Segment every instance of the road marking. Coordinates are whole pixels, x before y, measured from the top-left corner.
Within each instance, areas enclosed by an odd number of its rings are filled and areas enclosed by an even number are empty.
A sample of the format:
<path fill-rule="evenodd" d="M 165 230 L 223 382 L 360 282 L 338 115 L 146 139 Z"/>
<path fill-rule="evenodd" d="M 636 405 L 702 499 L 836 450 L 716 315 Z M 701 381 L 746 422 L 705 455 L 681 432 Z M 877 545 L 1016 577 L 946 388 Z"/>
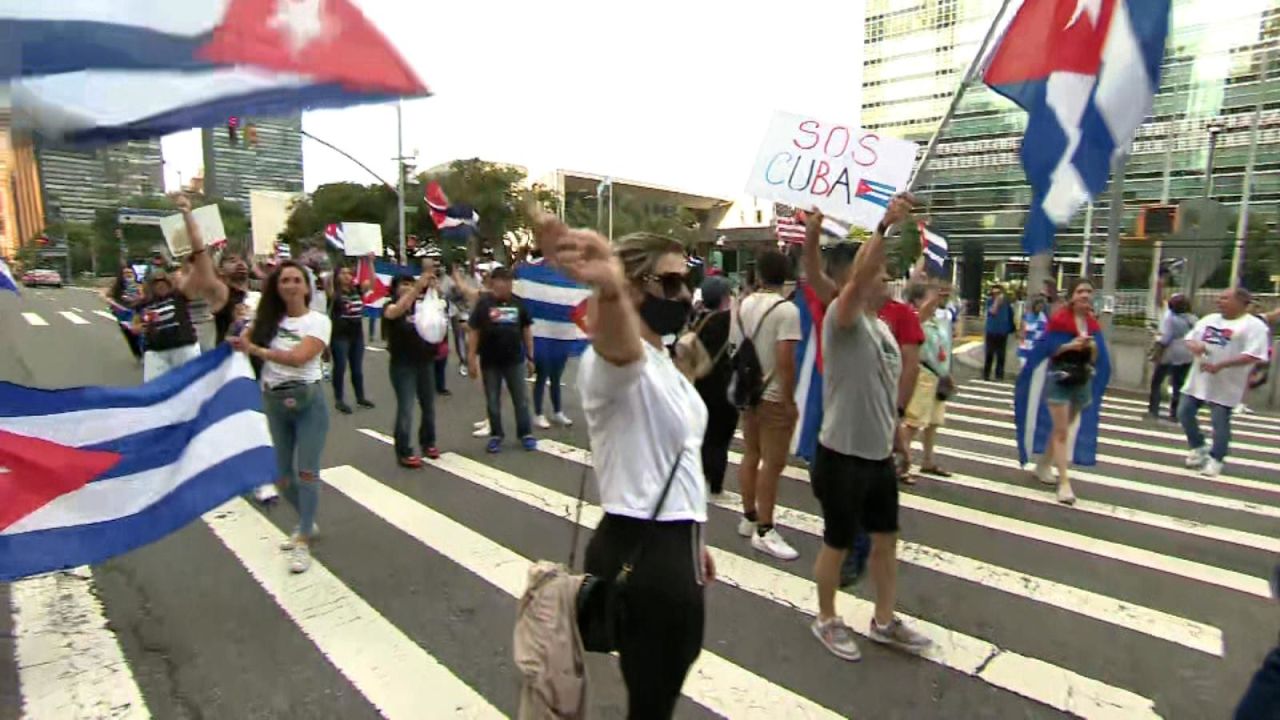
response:
<path fill-rule="evenodd" d="M 366 345 L 365 348 L 368 351 L 379 353 L 387 352 L 387 350 L 383 348 L 371 345 Z"/>
<path fill-rule="evenodd" d="M 277 545 L 287 537 L 244 500 L 237 498 L 204 515 L 205 522 L 255 579 L 330 662 L 386 719 L 421 719 L 426 697 L 436 712 L 472 718 L 502 718 L 506 716 L 403 633 L 317 561 L 306 573 L 292 576 Z"/>
<path fill-rule="evenodd" d="M 77 312 L 82 312 L 84 311 L 80 308 L 76 307 L 72 307 L 71 310 Z"/>
<path fill-rule="evenodd" d="M 15 653 L 22 704 L 21 717 L 33 720 L 112 718 L 120 720 L 144 720 L 151 717 L 144 699 L 95 593 L 93 576 L 89 568 L 83 566 L 68 571 L 53 573 L 15 582 L 9 586 L 14 622 Z"/>
<path fill-rule="evenodd" d="M 1146 483 L 1086 472 L 1072 468 L 1070 474 L 1072 482 L 1081 482 L 1173 499 L 1181 501 L 1267 517 L 1280 518 L 1280 507 L 1250 501 L 1205 494 L 1168 486 Z M 935 454 L 983 463 L 993 466 L 1023 471 L 1025 469 L 1015 460 L 935 445 Z"/>
<path fill-rule="evenodd" d="M 921 657 L 1051 707 L 1085 717 L 1157 717 L 1152 700 L 1040 660 L 997 647 L 986 641 L 899 613 L 897 614 L 935 642 Z M 708 547 L 717 565 L 717 580 L 762 598 L 813 617 L 817 612 L 814 582 L 717 548 Z M 451 452 L 432 465 L 506 497 L 570 522 L 575 514 L 576 499 Z M 838 595 L 851 629 L 866 634 L 874 609 L 873 603 L 843 592 Z M 599 506 L 584 503 L 580 525 L 593 529 L 603 514 Z M 757 701 L 770 717 L 791 716 L 781 708 Z M 729 717 L 739 717 L 739 713 L 726 712 Z"/>
<path fill-rule="evenodd" d="M 60 311 L 59 314 L 74 325 L 85 325 L 89 324 L 89 321 L 72 311 Z"/>
<path fill-rule="evenodd" d="M 33 312 L 22 312 L 21 315 L 28 324 L 34 326 L 49 326 L 48 322 L 44 320 L 41 316 Z"/>
<path fill-rule="evenodd" d="M 1234 415 L 1232 419 L 1232 438 L 1247 438 L 1269 442 L 1275 439 L 1275 431 L 1279 428 L 1260 423 L 1251 423 L 1246 416 Z M 963 392 L 958 393 L 957 397 L 965 400 L 994 403 L 1008 415 L 1012 416 L 1011 395 L 991 392 L 985 389 L 966 386 Z M 1125 413 L 1108 410 L 1105 406 L 1113 401 L 1108 397 L 1100 414 L 1101 418 L 1138 423 L 1148 422 L 1144 404 L 1142 413 Z M 1179 433 L 1180 427 L 1170 429 L 1169 435 L 1181 442 L 1185 442 L 1184 436 Z M 1243 426 L 1257 428 L 1262 431 L 1242 430 Z M 1209 410 L 1205 409 L 1200 415 L 1207 416 Z M 1205 427 L 1207 435 L 1211 428 Z"/>
<path fill-rule="evenodd" d="M 326 483 L 417 541 L 515 598 L 521 597 L 527 585 L 527 574 L 531 560 L 439 513 L 350 466 L 343 466 L 323 471 Z M 731 718 L 770 718 L 774 717 L 835 718 L 839 715 L 804 697 L 771 682 L 704 649 L 691 669 L 682 689 L 684 695 L 712 711 Z M 451 453 L 429 464 L 460 476 L 468 470 L 465 459 Z M 379 433 L 362 430 L 365 434 L 380 440 Z"/>
<path fill-rule="evenodd" d="M 109 321 L 113 322 L 118 322 L 118 318 L 110 312 L 102 310 L 94 310 L 93 313 Z"/>

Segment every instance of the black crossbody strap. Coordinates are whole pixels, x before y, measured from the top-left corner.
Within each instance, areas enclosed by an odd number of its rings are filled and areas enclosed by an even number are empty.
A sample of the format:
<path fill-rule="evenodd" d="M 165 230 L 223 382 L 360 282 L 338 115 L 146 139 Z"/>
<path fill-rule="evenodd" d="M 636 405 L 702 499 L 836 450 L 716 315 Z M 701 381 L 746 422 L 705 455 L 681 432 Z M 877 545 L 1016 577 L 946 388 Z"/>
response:
<path fill-rule="evenodd" d="M 679 466 L 680 461 L 684 451 L 683 447 L 675 459 L 657 503 L 650 517 L 650 521 L 656 521 L 668 495 Z"/>

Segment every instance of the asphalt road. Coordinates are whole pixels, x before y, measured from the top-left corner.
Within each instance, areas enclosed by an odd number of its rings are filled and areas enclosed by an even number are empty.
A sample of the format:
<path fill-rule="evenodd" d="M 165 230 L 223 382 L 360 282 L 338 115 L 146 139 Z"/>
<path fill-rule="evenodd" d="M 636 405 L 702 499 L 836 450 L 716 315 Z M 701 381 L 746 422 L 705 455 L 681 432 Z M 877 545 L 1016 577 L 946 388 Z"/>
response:
<path fill-rule="evenodd" d="M 1250 414 L 1236 423 L 1236 446 L 1224 477 L 1212 482 L 1184 471 L 1177 428 L 1146 426 L 1132 397 L 1107 398 L 1099 465 L 1076 479 L 1077 507 L 1062 507 L 1014 462 L 1009 387 L 971 381 L 963 384 L 942 439 L 951 480 L 922 479 L 902 494 L 899 610 L 939 643 L 922 659 L 860 641 L 864 659 L 852 665 L 830 656 L 809 633 L 816 600 L 810 577 L 822 527 L 802 464 L 789 468 L 779 493 L 781 531 L 802 553 L 798 562 L 780 562 L 754 552 L 736 533 L 734 508 L 711 508 L 708 539 L 717 552 L 722 580 L 710 588 L 704 651 L 685 688 L 677 717 L 1037 718 L 1070 715 L 1115 718 L 1225 718 L 1276 636 L 1280 611 L 1267 596 L 1266 579 L 1280 552 L 1279 419 Z M 383 352 L 365 357 L 366 382 L 378 408 L 331 418 L 314 568 L 290 577 L 275 546 L 296 520 L 287 505 L 264 510 L 236 500 L 160 542 L 90 569 L 0 586 L 0 720 L 31 718 L 414 718 L 515 715 L 518 689 L 511 657 L 511 627 L 528 557 L 566 560 L 582 467 L 573 448 L 588 448 L 584 426 L 540 432 L 542 452 L 508 449 L 490 457 L 470 431 L 482 414 L 482 392 L 450 365 L 452 395 L 436 405 L 443 461 L 418 471 L 400 469 L 386 443 L 394 406 Z M 140 371 L 99 302 L 87 291 L 63 289 L 0 295 L 0 380 L 47 387 L 139 383 Z M 594 717 L 623 717 L 624 695 L 612 658 L 592 657 Z M 838 602 L 854 630 L 865 633 L 872 587 L 866 580 Z M 565 391 L 567 413 L 580 421 L 576 392 Z"/>

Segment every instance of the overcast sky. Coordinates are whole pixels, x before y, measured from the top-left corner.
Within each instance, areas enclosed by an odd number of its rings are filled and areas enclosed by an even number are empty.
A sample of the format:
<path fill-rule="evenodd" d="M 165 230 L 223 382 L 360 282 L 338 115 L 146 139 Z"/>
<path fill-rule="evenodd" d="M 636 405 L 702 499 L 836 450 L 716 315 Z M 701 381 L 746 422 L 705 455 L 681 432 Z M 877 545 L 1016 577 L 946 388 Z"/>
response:
<path fill-rule="evenodd" d="M 534 178 L 558 168 L 612 175 L 733 199 L 742 192 L 756 150 L 774 109 L 805 113 L 849 124 L 859 121 L 863 0 L 789 0 L 785 1 L 665 0 L 619 3 L 560 0 L 540 3 L 492 0 L 470 0 L 465 3 L 407 3 L 402 0 L 360 0 L 364 12 L 394 43 L 436 95 L 404 103 L 404 150 L 423 168 L 458 158 L 476 157 L 528 166 Z M 396 135 L 393 104 L 307 113 L 304 128 L 355 155 L 386 179 L 395 178 Z M 364 171 L 327 148 L 304 139 L 305 188 L 336 181 L 372 182 Z M 166 179 L 173 187 L 180 172 L 188 180 L 201 166 L 198 132 L 165 138 Z"/>

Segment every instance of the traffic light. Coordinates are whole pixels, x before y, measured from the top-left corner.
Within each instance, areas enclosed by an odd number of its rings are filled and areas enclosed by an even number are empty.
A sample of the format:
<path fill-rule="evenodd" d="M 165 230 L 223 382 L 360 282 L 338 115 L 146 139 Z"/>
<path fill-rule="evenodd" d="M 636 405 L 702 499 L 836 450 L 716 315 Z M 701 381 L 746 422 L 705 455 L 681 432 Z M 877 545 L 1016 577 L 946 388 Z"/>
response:
<path fill-rule="evenodd" d="M 232 116 L 228 118 L 226 128 L 227 126 L 228 142 L 233 146 L 238 144 L 238 130 L 240 122 L 238 116 Z"/>
<path fill-rule="evenodd" d="M 1179 208 L 1173 205 L 1153 205 L 1142 208 L 1137 220 L 1136 237 L 1144 238 L 1150 235 L 1155 236 L 1166 237 L 1170 235 L 1178 228 Z"/>

